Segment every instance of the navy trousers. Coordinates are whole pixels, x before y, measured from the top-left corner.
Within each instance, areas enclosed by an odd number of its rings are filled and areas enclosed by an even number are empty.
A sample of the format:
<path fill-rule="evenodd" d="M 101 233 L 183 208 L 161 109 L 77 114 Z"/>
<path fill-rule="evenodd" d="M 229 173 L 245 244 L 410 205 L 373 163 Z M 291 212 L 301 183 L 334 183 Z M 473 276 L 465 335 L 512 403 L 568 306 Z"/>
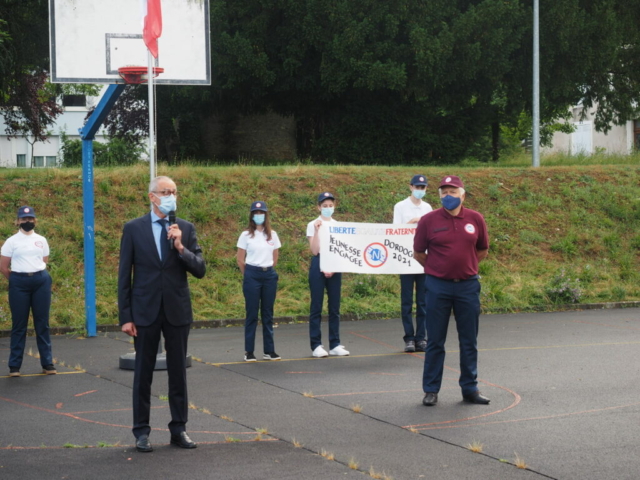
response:
<path fill-rule="evenodd" d="M 273 316 L 278 280 L 278 273 L 271 267 L 264 271 L 261 267 L 246 265 L 243 282 L 243 292 L 245 299 L 246 316 L 245 321 L 245 352 L 253 352 L 255 347 L 255 339 L 258 320 L 258 314 L 260 311 L 262 323 L 264 353 L 275 353 L 273 325 Z"/>
<path fill-rule="evenodd" d="M 334 273 L 332 277 L 326 278 L 320 270 L 320 256 L 318 255 L 312 258 L 309 274 L 309 284 L 311 297 L 309 323 L 310 343 L 312 351 L 322 344 L 321 337 L 321 318 L 324 295 L 326 289 L 328 300 L 329 328 L 329 346 L 331 350 L 340 344 L 339 328 L 340 316 L 341 273 Z"/>
<path fill-rule="evenodd" d="M 52 279 L 47 271 L 43 270 L 31 276 L 24 276 L 14 273 L 10 273 L 9 284 L 9 303 L 12 316 L 12 326 L 10 348 L 10 356 L 8 366 L 12 368 L 21 368 L 26 341 L 29 312 L 33 314 L 34 329 L 36 333 L 36 340 L 42 367 L 53 364 L 49 327 L 49 315 L 51 300 L 51 293 Z"/>
<path fill-rule="evenodd" d="M 171 421 L 168 425 L 171 434 L 177 435 L 185 431 L 188 418 L 187 376 L 186 371 L 187 344 L 191 324 L 175 326 L 168 322 L 162 306 L 158 318 L 153 324 L 146 326 L 137 326 L 137 335 L 134 339 L 136 353 L 133 389 L 133 433 L 136 438 L 150 433 L 150 401 L 151 387 L 161 334 L 165 339 L 166 360 L 168 377 L 168 397 L 171 416 Z"/>
<path fill-rule="evenodd" d="M 458 282 L 444 280 L 428 275 L 426 281 L 427 320 L 426 325 L 428 342 L 425 357 L 423 376 L 423 389 L 425 393 L 436 393 L 440 390 L 443 373 L 445 354 L 445 344 L 451 311 L 454 313 L 458 335 L 460 355 L 460 375 L 459 382 L 463 396 L 477 392 L 477 340 L 480 310 L 480 282 L 476 279 Z"/>
<path fill-rule="evenodd" d="M 400 275 L 401 291 L 401 316 L 405 334 L 403 338 L 405 342 L 412 341 L 420 341 L 425 339 L 426 331 L 426 317 L 425 274 L 405 274 Z M 416 311 L 415 315 L 416 321 L 415 330 L 413 323 L 412 313 L 414 301 L 414 290 L 415 296 Z"/>

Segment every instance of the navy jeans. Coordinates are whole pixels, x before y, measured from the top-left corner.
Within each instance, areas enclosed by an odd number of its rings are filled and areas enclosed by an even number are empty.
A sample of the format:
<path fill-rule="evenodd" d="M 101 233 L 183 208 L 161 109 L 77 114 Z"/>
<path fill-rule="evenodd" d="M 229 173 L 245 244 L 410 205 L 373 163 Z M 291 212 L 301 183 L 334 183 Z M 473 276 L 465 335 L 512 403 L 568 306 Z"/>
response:
<path fill-rule="evenodd" d="M 52 279 L 47 271 L 43 270 L 31 276 L 24 276 L 14 273 L 10 273 L 9 284 L 9 303 L 12 315 L 11 349 L 8 367 L 13 368 L 21 368 L 26 341 L 29 313 L 32 312 L 38 350 L 40 355 L 40 360 L 42 367 L 53 364 L 49 327 L 49 315 L 51 300 L 51 293 Z"/>
<path fill-rule="evenodd" d="M 477 392 L 477 340 L 480 310 L 480 282 L 476 279 L 458 282 L 443 280 L 427 274 L 426 283 L 427 320 L 426 325 L 428 342 L 425 357 L 423 376 L 423 389 L 425 393 L 435 393 L 439 392 L 442 380 L 445 356 L 445 344 L 451 311 L 454 313 L 458 335 L 460 355 L 460 375 L 459 382 L 463 396 Z"/>
<path fill-rule="evenodd" d="M 401 315 L 405 334 L 403 338 L 405 342 L 412 341 L 420 341 L 425 339 L 426 331 L 426 317 L 425 274 L 405 274 L 400 275 L 401 291 Z M 414 289 L 415 287 L 416 321 L 416 325 L 414 330 L 412 314 L 414 299 Z"/>
<path fill-rule="evenodd" d="M 311 297 L 309 323 L 310 341 L 311 349 L 313 350 L 322 344 L 321 337 L 321 317 L 325 288 L 327 293 L 328 301 L 329 327 L 329 345 L 331 350 L 340 344 L 339 328 L 340 316 L 341 273 L 334 273 L 332 277 L 326 278 L 320 270 L 320 258 L 318 254 L 312 258 L 309 274 L 309 284 Z"/>
<path fill-rule="evenodd" d="M 243 282 L 243 290 L 245 301 L 246 316 L 245 321 L 245 352 L 254 352 L 259 310 L 261 315 L 262 324 L 264 353 L 270 353 L 275 352 L 273 326 L 273 315 L 279 275 L 271 266 L 266 270 L 246 264 Z"/>

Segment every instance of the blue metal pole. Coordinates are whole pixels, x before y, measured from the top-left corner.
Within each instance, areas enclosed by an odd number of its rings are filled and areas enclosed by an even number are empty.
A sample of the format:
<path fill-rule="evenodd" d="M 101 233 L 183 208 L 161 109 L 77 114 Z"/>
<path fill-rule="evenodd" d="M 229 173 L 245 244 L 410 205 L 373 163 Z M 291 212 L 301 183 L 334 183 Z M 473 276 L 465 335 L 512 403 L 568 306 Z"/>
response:
<path fill-rule="evenodd" d="M 93 158 L 93 140 L 98 129 L 121 94 L 124 90 L 125 85 L 110 85 L 96 108 L 80 132 L 82 143 L 83 189 L 84 235 L 85 311 L 87 336 L 94 338 L 97 334 L 96 307 L 95 245 L 94 210 L 94 181 Z"/>
<path fill-rule="evenodd" d="M 83 139 L 82 144 L 83 182 L 83 206 L 84 228 L 84 270 L 85 292 L 85 307 L 87 336 L 92 337 L 97 335 L 96 306 L 95 255 L 94 201 L 93 145 L 93 140 Z"/>

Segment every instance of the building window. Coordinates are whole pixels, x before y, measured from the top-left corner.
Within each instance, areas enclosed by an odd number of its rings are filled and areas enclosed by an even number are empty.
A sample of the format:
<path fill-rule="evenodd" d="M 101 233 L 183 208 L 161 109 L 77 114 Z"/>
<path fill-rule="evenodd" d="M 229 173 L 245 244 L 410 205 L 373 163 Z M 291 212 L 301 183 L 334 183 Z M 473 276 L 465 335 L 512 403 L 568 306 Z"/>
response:
<path fill-rule="evenodd" d="M 634 121 L 634 138 L 635 148 L 636 150 L 640 150 L 640 119 Z"/>
<path fill-rule="evenodd" d="M 34 167 L 44 167 L 44 158 L 46 157 L 40 156 L 34 156 L 33 159 L 33 163 Z"/>
<path fill-rule="evenodd" d="M 18 154 L 17 157 L 17 167 L 26 167 L 26 154 Z"/>
<path fill-rule="evenodd" d="M 57 165 L 57 157 L 55 156 L 46 156 L 46 166 L 49 167 L 56 167 Z"/>
<path fill-rule="evenodd" d="M 64 107 L 86 107 L 86 95 L 64 95 L 62 101 Z"/>

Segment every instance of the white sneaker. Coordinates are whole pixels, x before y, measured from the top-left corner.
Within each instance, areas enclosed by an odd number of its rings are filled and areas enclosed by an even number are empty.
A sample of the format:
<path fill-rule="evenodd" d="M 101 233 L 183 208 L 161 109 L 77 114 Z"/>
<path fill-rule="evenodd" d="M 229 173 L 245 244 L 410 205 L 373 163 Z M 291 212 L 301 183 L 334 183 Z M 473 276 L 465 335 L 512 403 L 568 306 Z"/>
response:
<path fill-rule="evenodd" d="M 313 350 L 312 356 L 316 358 L 321 358 L 328 357 L 328 353 L 327 352 L 323 347 L 324 346 L 320 345 Z"/>
<path fill-rule="evenodd" d="M 340 345 L 339 345 L 334 348 L 330 350 L 329 355 L 334 356 L 346 356 L 350 355 L 350 352 L 346 350 L 344 346 Z"/>

